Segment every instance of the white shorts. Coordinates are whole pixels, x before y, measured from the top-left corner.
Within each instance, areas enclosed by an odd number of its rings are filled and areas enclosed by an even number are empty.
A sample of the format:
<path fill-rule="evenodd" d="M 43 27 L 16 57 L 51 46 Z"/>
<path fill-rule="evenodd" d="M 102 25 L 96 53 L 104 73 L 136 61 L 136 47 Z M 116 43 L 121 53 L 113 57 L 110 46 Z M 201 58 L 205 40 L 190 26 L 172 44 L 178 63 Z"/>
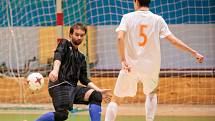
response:
<path fill-rule="evenodd" d="M 159 78 L 158 79 L 158 75 L 154 76 L 154 78 L 151 78 L 139 72 L 132 70 L 128 73 L 127 74 L 124 70 L 120 70 L 119 76 L 118 76 L 115 87 L 114 91 L 114 95 L 116 95 L 118 97 L 128 97 L 126 96 L 132 97 L 136 95 L 137 89 L 137 84 L 139 81 L 143 83 L 143 90 L 144 94 L 148 95 L 149 94 L 157 87 Z"/>

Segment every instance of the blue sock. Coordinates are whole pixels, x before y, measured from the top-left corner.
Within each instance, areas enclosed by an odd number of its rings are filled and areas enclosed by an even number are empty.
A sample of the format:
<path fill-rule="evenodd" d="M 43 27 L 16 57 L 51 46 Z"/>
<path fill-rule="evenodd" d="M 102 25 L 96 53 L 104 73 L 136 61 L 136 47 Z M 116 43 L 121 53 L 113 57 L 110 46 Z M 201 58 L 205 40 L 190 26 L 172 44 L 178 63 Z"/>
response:
<path fill-rule="evenodd" d="M 90 104 L 89 106 L 89 110 L 91 121 L 101 121 L 101 106 L 94 104 Z"/>
<path fill-rule="evenodd" d="M 46 113 L 39 117 L 36 121 L 54 121 L 54 113 L 53 112 L 49 112 L 47 113 Z"/>

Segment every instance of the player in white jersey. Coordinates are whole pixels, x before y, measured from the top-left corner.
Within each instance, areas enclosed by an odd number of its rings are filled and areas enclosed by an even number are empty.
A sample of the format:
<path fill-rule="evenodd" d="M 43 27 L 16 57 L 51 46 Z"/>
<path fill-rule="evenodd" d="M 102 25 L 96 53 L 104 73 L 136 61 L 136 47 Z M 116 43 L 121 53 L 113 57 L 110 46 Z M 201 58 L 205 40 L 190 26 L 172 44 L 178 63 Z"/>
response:
<path fill-rule="evenodd" d="M 174 45 L 180 49 L 185 51 L 189 53 L 196 58 L 199 63 L 203 62 L 204 57 L 196 51 L 191 48 L 184 43 L 179 39 L 174 36 L 170 31 L 166 23 L 162 17 L 152 13 L 149 9 L 150 0 L 134 0 L 135 11 L 124 15 L 123 16 L 120 24 L 116 30 L 118 33 L 118 44 L 120 55 L 120 59 L 122 66 L 122 68 L 117 79 L 114 91 L 114 95 L 111 102 L 108 104 L 106 112 L 105 121 L 114 121 L 116 117 L 118 108 L 117 102 L 121 98 L 129 96 L 132 97 L 136 95 L 137 89 L 137 84 L 139 81 L 143 83 L 144 89 L 144 93 L 146 96 L 145 106 L 146 114 L 146 121 L 153 121 L 154 117 L 157 107 L 157 100 L 156 89 L 158 84 L 159 78 L 159 74 L 161 61 L 160 48 L 160 38 L 164 38 Z"/>

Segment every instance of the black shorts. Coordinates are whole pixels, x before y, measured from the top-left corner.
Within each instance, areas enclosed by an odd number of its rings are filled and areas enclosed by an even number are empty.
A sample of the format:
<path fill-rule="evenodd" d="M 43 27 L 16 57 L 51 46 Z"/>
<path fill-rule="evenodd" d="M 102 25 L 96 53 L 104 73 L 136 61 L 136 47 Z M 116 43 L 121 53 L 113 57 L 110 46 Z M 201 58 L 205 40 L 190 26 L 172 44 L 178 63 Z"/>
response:
<path fill-rule="evenodd" d="M 82 86 L 77 86 L 75 87 L 67 84 L 63 84 L 49 89 L 49 93 L 52 98 L 52 100 L 54 107 L 56 111 L 60 111 L 69 110 L 73 108 L 73 104 L 89 104 L 89 101 L 84 101 L 84 97 L 86 92 L 92 88 L 90 88 Z"/>

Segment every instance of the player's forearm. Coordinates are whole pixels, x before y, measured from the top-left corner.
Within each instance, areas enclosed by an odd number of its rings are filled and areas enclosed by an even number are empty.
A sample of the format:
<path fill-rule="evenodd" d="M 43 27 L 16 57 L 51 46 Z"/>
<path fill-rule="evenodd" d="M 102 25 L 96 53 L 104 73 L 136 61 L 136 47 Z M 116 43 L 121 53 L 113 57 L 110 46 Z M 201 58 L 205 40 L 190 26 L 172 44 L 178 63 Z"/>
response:
<path fill-rule="evenodd" d="M 53 70 L 56 70 L 54 71 L 59 72 L 60 64 L 61 66 L 61 61 L 57 60 L 54 61 Z"/>
<path fill-rule="evenodd" d="M 97 91 L 101 91 L 102 90 L 98 87 L 92 82 L 90 82 L 90 84 L 89 82 L 87 86 Z"/>
<path fill-rule="evenodd" d="M 125 54 L 124 50 L 125 52 L 124 43 L 124 38 L 122 33 L 119 33 L 118 36 L 117 41 L 118 39 L 118 47 L 119 51 L 120 59 L 121 62 L 125 61 L 125 56 L 124 52 Z"/>
<path fill-rule="evenodd" d="M 191 48 L 179 39 L 173 35 L 170 35 L 165 38 L 170 41 L 173 45 L 182 50 L 186 52 L 188 52 L 193 55 L 195 55 L 197 52 Z"/>
<path fill-rule="evenodd" d="M 120 40 L 118 44 L 119 51 L 120 59 L 121 63 L 123 61 L 125 61 L 124 50 L 124 48 L 123 44 L 124 44 L 122 40 Z"/>

